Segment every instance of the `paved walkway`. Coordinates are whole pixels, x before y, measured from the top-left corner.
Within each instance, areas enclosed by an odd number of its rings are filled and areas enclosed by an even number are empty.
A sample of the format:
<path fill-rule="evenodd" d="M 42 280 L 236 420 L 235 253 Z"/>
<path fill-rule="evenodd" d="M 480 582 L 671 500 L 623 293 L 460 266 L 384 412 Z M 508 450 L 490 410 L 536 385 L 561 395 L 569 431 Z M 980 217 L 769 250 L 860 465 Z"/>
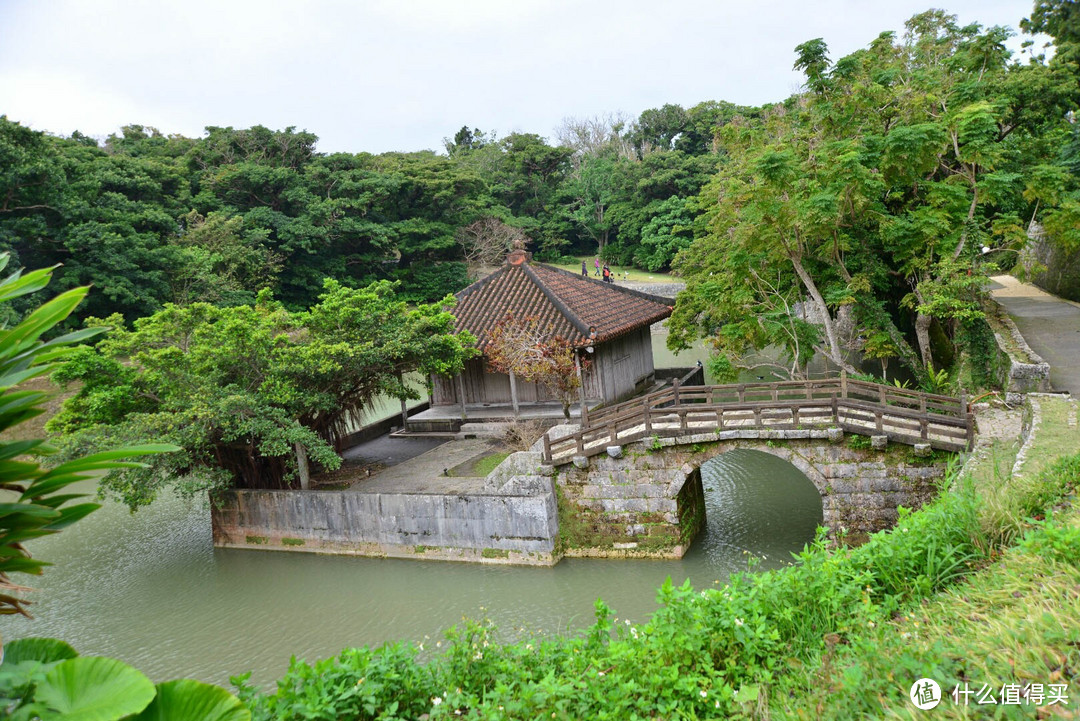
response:
<path fill-rule="evenodd" d="M 1076 396 L 1080 396 L 1080 304 L 1059 298 L 1031 284 L 1021 282 L 1010 276 L 994 276 L 992 280 L 991 293 L 995 300 L 1002 304 L 1013 319 L 1028 345 L 1051 366 L 1050 377 L 1052 387 L 1058 391 L 1067 391 Z"/>
<path fill-rule="evenodd" d="M 484 486 L 485 478 L 449 477 L 443 475 L 445 470 L 490 452 L 495 442 L 490 439 L 468 439 L 451 441 L 420 455 L 401 462 L 380 472 L 369 479 L 359 481 L 348 489 L 353 492 L 370 493 L 451 494 L 464 494 L 480 492 Z"/>

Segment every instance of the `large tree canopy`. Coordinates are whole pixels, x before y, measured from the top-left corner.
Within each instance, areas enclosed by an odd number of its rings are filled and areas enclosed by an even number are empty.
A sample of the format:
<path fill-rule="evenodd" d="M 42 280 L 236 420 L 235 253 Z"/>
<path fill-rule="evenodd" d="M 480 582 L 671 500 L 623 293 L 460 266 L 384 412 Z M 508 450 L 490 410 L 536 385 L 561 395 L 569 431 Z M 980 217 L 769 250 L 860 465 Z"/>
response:
<path fill-rule="evenodd" d="M 308 458 L 328 470 L 338 467 L 337 443 L 378 395 L 416 397 L 402 379 L 408 372 L 456 374 L 472 352 L 473 337 L 453 332 L 452 296 L 438 304 L 410 307 L 394 296 L 392 285 L 384 281 L 356 291 L 328 279 L 318 303 L 305 313 L 291 313 L 264 291 L 254 305 L 219 307 L 204 303 L 172 305 L 125 328 L 119 315 L 93 324 L 114 326 L 95 348 L 84 347 L 53 375 L 58 384 L 80 383 L 79 390 L 50 422 L 49 430 L 64 433 L 68 453 L 150 438 L 173 443 L 184 450 L 153 460 L 148 467 L 111 475 L 103 484 L 132 507 L 150 502 L 164 485 L 175 483 L 183 490 L 293 487 L 302 480 Z"/>
<path fill-rule="evenodd" d="M 1038 56 L 1025 63 L 1013 62 L 1003 44 L 1010 32 L 1001 28 L 961 27 L 946 13 L 932 10 L 910 19 L 902 40 L 885 33 L 866 48 L 830 64 L 824 42 L 817 38 L 798 47 L 796 66 L 807 74 L 807 92 L 771 110 L 759 121 L 734 121 L 719 134 L 728 158 L 702 191 L 697 239 L 679 254 L 675 264 L 689 280 L 673 316 L 671 342 L 682 347 L 696 336 L 711 337 L 728 368 L 750 349 L 776 344 L 786 349 L 795 372 L 816 351 L 849 370 L 848 353 L 874 338 L 871 356 L 895 352 L 920 376 L 936 365 L 934 338 L 954 337 L 981 315 L 979 297 L 989 266 L 981 257 L 981 248 L 1018 247 L 1025 241 L 1024 225 L 1041 210 L 1050 224 L 1067 212 L 1068 176 L 1048 139 L 1070 134 L 1068 83 Z M 915 336 L 916 351 L 907 343 L 908 331 Z"/>

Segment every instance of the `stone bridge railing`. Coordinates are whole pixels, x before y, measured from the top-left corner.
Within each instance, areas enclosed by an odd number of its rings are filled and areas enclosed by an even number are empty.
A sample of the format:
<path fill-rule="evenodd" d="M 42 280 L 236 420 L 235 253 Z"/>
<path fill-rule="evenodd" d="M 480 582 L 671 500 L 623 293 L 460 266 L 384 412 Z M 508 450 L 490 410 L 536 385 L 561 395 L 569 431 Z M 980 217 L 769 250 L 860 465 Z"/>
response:
<path fill-rule="evenodd" d="M 839 377 L 834 379 L 700 386 L 678 385 L 589 414 L 581 430 L 552 440 L 549 433 L 543 440 L 544 461 L 555 466 L 568 463 L 575 457 L 590 457 L 604 452 L 608 447 L 621 446 L 651 437 L 663 438 L 735 430 L 782 430 L 832 426 L 858 435 L 879 436 L 910 445 L 923 444 L 946 451 L 967 451 L 974 439 L 974 426 L 966 399 L 933 394 Z"/>

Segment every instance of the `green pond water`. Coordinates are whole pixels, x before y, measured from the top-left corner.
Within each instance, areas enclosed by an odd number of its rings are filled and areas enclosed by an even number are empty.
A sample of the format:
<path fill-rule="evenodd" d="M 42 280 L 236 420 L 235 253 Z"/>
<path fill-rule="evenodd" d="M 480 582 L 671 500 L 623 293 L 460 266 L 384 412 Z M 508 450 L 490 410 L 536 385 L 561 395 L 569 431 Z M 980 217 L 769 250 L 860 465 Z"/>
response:
<path fill-rule="evenodd" d="M 269 683 L 284 673 L 291 654 L 310 660 L 336 654 L 342 647 L 406 639 L 433 644 L 445 629 L 466 617 L 492 619 L 509 639 L 529 633 L 567 633 L 589 625 L 595 600 L 602 597 L 621 617 L 643 622 L 656 607 L 655 592 L 667 577 L 707 588 L 746 566 L 749 555 L 763 557 L 761 568 L 779 567 L 809 540 L 822 519 L 821 502 L 812 484 L 786 461 L 757 451 L 732 451 L 702 466 L 707 504 L 707 526 L 684 559 L 675 561 L 568 559 L 551 568 L 511 567 L 212 548 L 208 505 L 167 497 L 133 515 L 112 502 L 61 534 L 34 543 L 32 552 L 57 564 L 36 582 L 34 620 L 6 617 L 0 622 L 4 639 L 32 635 L 64 638 L 83 653 L 114 656 L 135 665 L 156 680 L 187 677 L 225 684 L 230 675 L 250 670 L 257 682 Z"/>

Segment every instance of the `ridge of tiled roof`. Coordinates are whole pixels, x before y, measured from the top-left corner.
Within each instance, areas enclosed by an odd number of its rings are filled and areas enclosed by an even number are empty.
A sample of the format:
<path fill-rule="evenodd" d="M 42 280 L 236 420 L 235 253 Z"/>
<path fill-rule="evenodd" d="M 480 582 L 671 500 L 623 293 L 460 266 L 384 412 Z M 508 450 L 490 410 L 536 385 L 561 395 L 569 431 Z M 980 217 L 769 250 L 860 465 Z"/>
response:
<path fill-rule="evenodd" d="M 458 303 L 453 312 L 457 318 L 457 330 L 467 330 L 477 337 L 479 349 L 486 345 L 486 331 L 509 315 L 517 318 L 534 317 L 544 323 L 550 323 L 554 334 L 580 346 L 607 341 L 659 321 L 670 316 L 672 309 L 667 299 L 585 277 L 540 263 L 519 262 L 515 264 L 507 263 L 490 275 L 472 284 L 457 294 Z"/>

